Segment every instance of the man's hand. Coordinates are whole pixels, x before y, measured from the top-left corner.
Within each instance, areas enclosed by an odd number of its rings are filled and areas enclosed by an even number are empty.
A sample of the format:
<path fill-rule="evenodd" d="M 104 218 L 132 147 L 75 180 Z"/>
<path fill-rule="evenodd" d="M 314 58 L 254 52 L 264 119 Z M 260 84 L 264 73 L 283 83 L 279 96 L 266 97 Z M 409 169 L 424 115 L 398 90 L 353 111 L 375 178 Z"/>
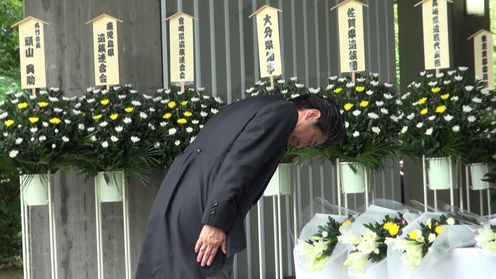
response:
<path fill-rule="evenodd" d="M 226 234 L 222 229 L 208 225 L 204 225 L 201 232 L 199 237 L 195 246 L 195 251 L 198 255 L 197 258 L 197 262 L 201 264 L 202 267 L 211 265 L 220 246 L 224 254 L 228 253 L 227 252 L 226 239 Z"/>

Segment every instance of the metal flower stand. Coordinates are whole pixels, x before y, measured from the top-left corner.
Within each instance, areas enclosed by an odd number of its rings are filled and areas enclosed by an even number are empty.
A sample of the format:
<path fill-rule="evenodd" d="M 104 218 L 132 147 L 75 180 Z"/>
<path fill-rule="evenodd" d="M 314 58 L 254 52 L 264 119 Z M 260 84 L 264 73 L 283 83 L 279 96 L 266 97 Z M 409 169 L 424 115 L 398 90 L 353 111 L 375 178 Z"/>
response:
<path fill-rule="evenodd" d="M 113 177 L 109 184 L 105 183 L 104 174 L 100 172 L 95 179 L 95 194 L 96 228 L 97 256 L 98 279 L 103 279 L 104 277 L 103 258 L 102 221 L 101 202 L 122 202 L 123 210 L 123 220 L 125 263 L 125 279 L 132 279 L 131 270 L 130 243 L 129 228 L 128 196 L 128 186 L 125 177 L 124 172 L 114 172 L 109 176 Z M 108 189 L 114 192 L 107 196 Z M 115 188 L 120 195 L 114 193 Z"/>
<path fill-rule="evenodd" d="M 30 264 L 31 254 L 29 242 L 30 235 L 28 210 L 30 206 L 48 205 L 49 215 L 49 227 L 50 249 L 50 255 L 51 273 L 53 279 L 58 279 L 57 260 L 56 231 L 54 209 L 53 202 L 51 177 L 49 172 L 45 178 L 44 175 L 20 175 L 20 194 L 21 216 L 22 238 L 23 262 L 23 273 L 24 279 L 31 279 L 31 271 Z"/>
<path fill-rule="evenodd" d="M 483 191 L 486 190 L 486 198 L 488 210 L 489 217 L 492 214 L 491 209 L 491 196 L 489 182 L 485 182 L 485 187 L 476 187 L 477 182 L 476 181 L 475 173 L 470 169 L 470 165 L 465 165 L 465 175 L 466 173 L 465 179 L 467 202 L 467 211 L 470 211 L 471 207 L 470 200 L 470 190 L 479 192 L 480 215 L 483 216 L 484 210 L 484 202 Z M 477 183 L 482 185 L 482 182 Z"/>
<path fill-rule="evenodd" d="M 341 190 L 344 189 L 343 180 L 343 172 L 342 161 L 341 163 L 339 159 L 336 159 L 337 179 L 337 189 L 338 207 L 341 208 L 342 206 L 342 193 L 344 196 L 344 208 L 348 209 L 348 200 L 347 195 L 349 194 L 345 191 Z M 365 167 L 364 170 L 364 178 L 363 180 L 364 186 L 362 191 L 359 191 L 365 193 L 365 207 L 368 208 L 369 204 L 369 187 L 370 189 L 369 180 L 369 172 Z"/>

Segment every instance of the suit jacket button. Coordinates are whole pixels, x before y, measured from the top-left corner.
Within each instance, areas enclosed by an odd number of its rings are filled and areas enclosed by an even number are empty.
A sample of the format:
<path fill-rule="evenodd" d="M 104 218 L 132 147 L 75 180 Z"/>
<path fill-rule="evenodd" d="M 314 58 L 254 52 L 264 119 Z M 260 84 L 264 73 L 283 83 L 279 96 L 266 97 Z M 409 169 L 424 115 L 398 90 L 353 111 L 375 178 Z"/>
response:
<path fill-rule="evenodd" d="M 200 154 L 201 153 L 201 149 L 197 149 L 196 152 L 198 154 Z"/>
<path fill-rule="evenodd" d="M 212 204 L 215 206 L 218 206 L 219 203 L 216 201 Z"/>

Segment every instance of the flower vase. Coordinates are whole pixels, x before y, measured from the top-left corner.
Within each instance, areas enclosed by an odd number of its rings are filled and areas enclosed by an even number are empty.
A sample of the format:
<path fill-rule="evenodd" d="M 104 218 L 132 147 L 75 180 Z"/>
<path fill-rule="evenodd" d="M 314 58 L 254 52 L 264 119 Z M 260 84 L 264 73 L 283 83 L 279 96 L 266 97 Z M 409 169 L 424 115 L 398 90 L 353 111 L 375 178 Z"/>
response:
<path fill-rule="evenodd" d="M 365 191 L 366 175 L 365 168 L 356 164 L 352 162 L 340 162 L 339 171 L 340 179 L 342 187 L 342 192 L 346 194 L 357 193 L 362 193 Z"/>
<path fill-rule="evenodd" d="M 296 180 L 296 168 L 295 164 L 289 163 L 280 163 L 277 168 L 272 177 L 267 187 L 264 192 L 263 196 L 287 195 L 291 194 Z"/>
<path fill-rule="evenodd" d="M 21 190 L 23 194 L 25 204 L 29 206 L 44 205 L 48 204 L 48 187 L 49 179 L 47 175 L 35 174 L 28 174 L 26 175 L 20 175 L 20 180 Z"/>
<path fill-rule="evenodd" d="M 435 157 L 431 158 L 426 158 L 427 164 L 427 171 L 428 185 L 429 189 L 434 190 L 443 190 L 450 189 L 450 181 L 452 182 L 453 188 L 457 188 L 458 180 L 457 171 L 454 164 L 453 160 L 448 157 Z"/>
<path fill-rule="evenodd" d="M 125 177 L 123 171 L 113 171 L 109 172 L 99 172 L 95 179 L 95 185 L 96 185 L 100 201 L 103 202 L 117 202 L 122 201 L 122 189 Z"/>
<path fill-rule="evenodd" d="M 486 181 L 482 181 L 482 180 L 489 171 L 489 165 L 486 163 L 471 163 L 473 164 L 469 164 L 471 183 L 472 190 L 482 190 L 487 189 L 491 187 L 491 183 Z"/>

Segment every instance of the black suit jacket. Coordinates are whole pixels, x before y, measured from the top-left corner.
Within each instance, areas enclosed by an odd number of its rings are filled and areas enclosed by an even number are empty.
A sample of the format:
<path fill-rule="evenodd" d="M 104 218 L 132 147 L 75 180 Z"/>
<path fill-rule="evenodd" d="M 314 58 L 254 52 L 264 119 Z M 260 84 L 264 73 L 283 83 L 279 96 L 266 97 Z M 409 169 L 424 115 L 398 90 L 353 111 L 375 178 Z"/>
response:
<path fill-rule="evenodd" d="M 226 258 L 243 250 L 246 246 L 243 222 L 247 213 L 261 196 L 275 170 L 285 148 L 289 137 L 296 124 L 298 116 L 297 109 L 293 103 L 286 101 L 279 95 L 248 98 L 226 106 L 216 115 L 212 117 L 198 135 L 194 142 L 176 159 L 168 171 L 154 202 L 140 257 L 136 278 L 140 279 L 185 278 L 203 278 L 211 274 L 223 266 Z M 227 256 L 219 250 L 211 266 L 202 268 L 196 261 L 194 247 L 204 223 L 221 228 L 227 233 Z"/>

